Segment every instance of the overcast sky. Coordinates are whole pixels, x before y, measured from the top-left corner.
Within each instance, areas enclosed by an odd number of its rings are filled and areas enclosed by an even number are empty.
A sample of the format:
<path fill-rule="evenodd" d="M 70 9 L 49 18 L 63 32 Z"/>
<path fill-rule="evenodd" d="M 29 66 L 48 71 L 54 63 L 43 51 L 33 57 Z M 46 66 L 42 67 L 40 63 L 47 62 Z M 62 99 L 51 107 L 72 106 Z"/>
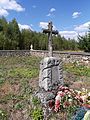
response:
<path fill-rule="evenodd" d="M 46 28 L 47 26 L 48 21 L 52 21 L 54 25 L 53 29 L 57 29 L 61 35 L 67 38 L 76 38 L 78 34 L 83 35 L 84 35 L 87 30 L 88 30 L 88 26 L 90 25 L 90 0 L 0 0 L 0 17 L 3 16 L 5 16 L 8 21 L 11 21 L 15 17 L 19 25 L 20 29 L 25 28 L 27 29 L 30 28 L 35 31 L 41 31 L 42 28 Z"/>

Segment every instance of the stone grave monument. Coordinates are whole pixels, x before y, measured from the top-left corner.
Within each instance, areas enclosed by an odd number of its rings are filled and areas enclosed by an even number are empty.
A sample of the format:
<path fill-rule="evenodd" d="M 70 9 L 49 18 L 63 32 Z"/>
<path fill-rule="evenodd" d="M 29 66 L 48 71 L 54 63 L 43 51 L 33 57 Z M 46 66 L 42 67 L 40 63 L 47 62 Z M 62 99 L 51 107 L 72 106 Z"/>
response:
<path fill-rule="evenodd" d="M 39 82 L 39 91 L 38 96 L 43 104 L 43 105 L 48 106 L 50 100 L 54 100 L 59 86 L 62 85 L 63 85 L 63 75 L 62 71 L 63 73 L 62 66 L 62 60 L 60 60 L 60 58 L 53 57 L 52 41 L 52 34 L 57 35 L 58 33 L 58 31 L 53 30 L 52 22 L 49 22 L 48 25 L 48 29 L 44 29 L 43 32 L 44 33 L 48 34 L 48 48 L 49 52 L 48 53 L 48 57 L 47 57 L 42 60 L 41 59 L 40 66 Z"/>

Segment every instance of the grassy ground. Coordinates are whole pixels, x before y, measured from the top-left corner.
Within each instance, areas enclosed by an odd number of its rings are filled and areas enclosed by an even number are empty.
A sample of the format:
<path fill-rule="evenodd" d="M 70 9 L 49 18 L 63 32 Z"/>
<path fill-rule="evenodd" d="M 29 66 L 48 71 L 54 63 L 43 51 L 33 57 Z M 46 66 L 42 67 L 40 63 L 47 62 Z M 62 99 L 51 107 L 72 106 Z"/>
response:
<path fill-rule="evenodd" d="M 0 120 L 4 120 L 9 118 L 11 120 L 11 119 L 16 120 L 27 120 L 27 118 L 30 119 L 29 117 L 31 113 L 32 112 L 30 112 L 32 108 L 31 107 L 33 106 L 30 106 L 30 100 L 32 96 L 31 95 L 34 90 L 38 87 L 38 83 L 39 67 L 40 58 L 34 57 L 28 57 L 30 56 L 25 57 L 21 56 L 23 57 L 0 57 L 0 108 L 1 112 L 0 116 L 1 116 Z"/>
<path fill-rule="evenodd" d="M 42 113 L 40 103 L 36 97 L 35 99 L 32 95 L 33 91 L 37 90 L 38 89 L 38 85 L 39 67 L 39 63 L 41 59 L 42 58 L 27 56 L 20 56 L 22 57 L 17 56 L 15 57 L 0 57 L 0 120 L 38 120 L 42 120 Z M 75 64 L 64 64 L 64 78 L 65 84 L 69 84 L 70 86 L 70 87 L 79 89 L 83 87 L 88 87 L 86 88 L 90 89 L 90 68 L 83 66 L 78 66 Z M 53 120 L 53 117 L 54 117 L 54 120 L 58 120 L 58 116 L 60 119 L 60 115 L 58 113 L 58 115 L 52 117 Z M 38 118 L 40 119 L 37 119 Z"/>
<path fill-rule="evenodd" d="M 81 91 L 82 87 L 83 87 L 89 90 L 90 90 L 90 67 L 86 66 L 82 64 L 72 63 L 67 63 L 69 64 L 64 64 L 64 66 L 63 67 L 65 72 L 64 77 L 65 82 L 70 85 L 73 89 L 80 89 Z"/>

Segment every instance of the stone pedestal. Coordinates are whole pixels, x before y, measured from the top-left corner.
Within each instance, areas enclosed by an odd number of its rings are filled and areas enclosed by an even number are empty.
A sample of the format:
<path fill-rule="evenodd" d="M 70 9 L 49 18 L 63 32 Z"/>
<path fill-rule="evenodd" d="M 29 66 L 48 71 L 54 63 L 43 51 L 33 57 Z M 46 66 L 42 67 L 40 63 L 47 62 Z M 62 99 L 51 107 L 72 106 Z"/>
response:
<path fill-rule="evenodd" d="M 59 86 L 63 84 L 63 75 L 62 71 L 63 73 L 62 65 L 62 61 L 59 59 L 55 57 L 47 57 L 43 59 L 40 63 L 40 68 L 39 83 L 39 87 L 44 89 L 45 91 L 49 91 L 57 89 L 58 87 Z"/>

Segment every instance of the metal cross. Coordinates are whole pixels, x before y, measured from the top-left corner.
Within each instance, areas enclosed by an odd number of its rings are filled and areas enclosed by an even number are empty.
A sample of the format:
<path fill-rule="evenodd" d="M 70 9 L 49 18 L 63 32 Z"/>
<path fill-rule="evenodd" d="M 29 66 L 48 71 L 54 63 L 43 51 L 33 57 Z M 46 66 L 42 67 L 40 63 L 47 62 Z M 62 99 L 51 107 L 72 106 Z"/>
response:
<path fill-rule="evenodd" d="M 58 33 L 58 31 L 56 30 L 51 29 L 53 28 L 52 23 L 53 22 L 49 22 L 48 25 L 48 29 L 43 29 L 43 33 L 48 33 L 48 47 L 49 53 L 49 57 L 52 57 L 53 55 L 52 40 L 52 34 L 57 35 Z"/>

